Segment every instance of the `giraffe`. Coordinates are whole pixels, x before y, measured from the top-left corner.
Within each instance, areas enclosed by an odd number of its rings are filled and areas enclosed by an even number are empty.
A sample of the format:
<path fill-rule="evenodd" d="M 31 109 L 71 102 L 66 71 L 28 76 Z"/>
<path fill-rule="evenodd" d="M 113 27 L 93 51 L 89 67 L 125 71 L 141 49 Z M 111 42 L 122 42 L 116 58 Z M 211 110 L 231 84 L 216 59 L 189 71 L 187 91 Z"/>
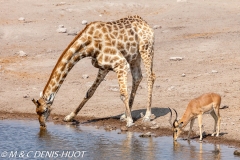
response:
<path fill-rule="evenodd" d="M 115 21 L 107 22 L 96 21 L 88 24 L 73 40 L 63 52 L 59 58 L 56 64 L 44 89 L 40 94 L 40 100 L 31 99 L 36 106 L 36 111 L 38 115 L 39 122 L 41 127 L 45 128 L 47 119 L 50 114 L 52 104 L 59 89 L 67 75 L 74 65 L 80 60 L 86 57 L 90 57 L 92 60 L 92 65 L 98 69 L 98 73 L 94 82 L 87 92 L 82 101 L 76 109 L 64 118 L 64 121 L 68 122 L 73 120 L 85 104 L 93 95 L 95 91 L 108 73 L 110 71 L 114 71 L 117 75 L 119 85 L 120 97 L 125 106 L 125 112 L 119 119 L 127 122 L 126 126 L 129 127 L 133 125 L 133 120 L 131 115 L 131 111 L 137 89 L 143 77 L 141 69 L 141 62 L 142 60 L 147 74 L 148 94 L 148 98 L 145 116 L 143 117 L 143 121 L 149 121 L 151 113 L 152 91 L 155 79 L 155 75 L 152 70 L 153 65 L 154 45 L 154 31 L 140 16 L 136 15 L 134 16 L 130 16 Z M 127 82 L 128 66 L 130 67 L 132 78 L 132 90 L 129 98 L 127 87 Z"/>

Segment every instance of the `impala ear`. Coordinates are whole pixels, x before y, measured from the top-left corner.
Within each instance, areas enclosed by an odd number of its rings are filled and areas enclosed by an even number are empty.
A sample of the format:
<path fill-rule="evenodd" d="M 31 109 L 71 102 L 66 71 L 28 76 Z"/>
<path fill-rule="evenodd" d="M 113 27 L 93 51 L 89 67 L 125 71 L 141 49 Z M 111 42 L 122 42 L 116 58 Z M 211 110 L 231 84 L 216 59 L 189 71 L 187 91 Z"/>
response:
<path fill-rule="evenodd" d="M 179 121 L 175 120 L 173 122 L 173 126 L 175 129 L 178 125 L 178 122 Z"/>

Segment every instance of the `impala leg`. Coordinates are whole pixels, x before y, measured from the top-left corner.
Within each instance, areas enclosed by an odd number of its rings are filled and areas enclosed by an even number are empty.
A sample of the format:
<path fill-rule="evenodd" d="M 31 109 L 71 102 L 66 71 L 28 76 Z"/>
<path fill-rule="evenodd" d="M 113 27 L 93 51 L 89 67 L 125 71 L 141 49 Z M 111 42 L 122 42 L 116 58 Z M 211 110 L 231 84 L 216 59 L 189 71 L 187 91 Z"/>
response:
<path fill-rule="evenodd" d="M 211 112 L 210 113 L 211 115 L 214 119 L 214 127 L 213 132 L 211 136 L 214 136 L 216 133 L 216 128 L 218 120 L 218 118 L 214 110 Z"/>
<path fill-rule="evenodd" d="M 218 105 L 218 107 L 214 110 L 217 116 L 217 132 L 216 136 L 218 137 L 220 132 L 220 128 L 221 118 L 219 111 L 220 105 Z"/>
<path fill-rule="evenodd" d="M 190 122 L 190 127 L 187 139 L 190 140 L 190 136 L 192 131 L 192 129 L 195 119 L 192 119 Z"/>
<path fill-rule="evenodd" d="M 105 70 L 99 69 L 97 77 L 94 82 L 92 86 L 89 89 L 86 94 L 86 95 L 82 101 L 79 105 L 75 110 L 76 111 L 72 112 L 64 118 L 64 121 L 68 122 L 73 120 L 74 118 L 82 108 L 88 100 L 92 97 L 95 92 L 97 88 L 104 79 L 106 75 L 107 75 L 109 71 L 107 70 Z"/>
<path fill-rule="evenodd" d="M 202 141 L 203 137 L 202 139 L 202 114 L 199 114 L 198 117 L 199 131 L 200 136 L 199 140 Z"/>

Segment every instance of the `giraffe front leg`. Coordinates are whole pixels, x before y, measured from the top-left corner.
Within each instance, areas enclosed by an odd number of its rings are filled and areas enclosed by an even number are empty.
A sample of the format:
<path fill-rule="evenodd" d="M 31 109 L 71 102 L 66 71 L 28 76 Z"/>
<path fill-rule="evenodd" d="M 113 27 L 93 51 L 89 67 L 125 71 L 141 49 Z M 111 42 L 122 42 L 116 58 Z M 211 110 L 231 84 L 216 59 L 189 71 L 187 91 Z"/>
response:
<path fill-rule="evenodd" d="M 95 92 L 97 88 L 104 79 L 106 75 L 107 75 L 109 71 L 107 70 L 105 70 L 99 69 L 97 77 L 92 85 L 87 92 L 86 95 L 82 101 L 79 105 L 75 110 L 76 111 L 72 112 L 64 118 L 65 123 L 66 122 L 69 122 L 73 120 L 78 113 L 89 99 L 92 97 Z"/>

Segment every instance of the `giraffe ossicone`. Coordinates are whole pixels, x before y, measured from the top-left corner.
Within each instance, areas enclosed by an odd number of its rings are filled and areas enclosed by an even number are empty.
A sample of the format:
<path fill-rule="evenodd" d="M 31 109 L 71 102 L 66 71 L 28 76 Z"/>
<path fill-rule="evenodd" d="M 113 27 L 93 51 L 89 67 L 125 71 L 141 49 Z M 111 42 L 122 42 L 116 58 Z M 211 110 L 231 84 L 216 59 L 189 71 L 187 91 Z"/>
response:
<path fill-rule="evenodd" d="M 148 91 L 146 113 L 143 119 L 146 120 L 150 120 L 151 111 L 152 93 L 153 86 L 155 79 L 155 75 L 152 70 L 154 50 L 154 30 L 140 17 L 136 15 L 109 22 L 102 22 L 98 21 L 88 24 L 74 39 L 63 52 L 59 58 L 39 99 L 37 100 L 32 100 L 36 107 L 36 111 L 39 116 L 39 122 L 41 127 L 46 127 L 46 120 L 50 113 L 50 108 L 59 89 L 67 75 L 74 65 L 80 60 L 86 57 L 91 57 L 92 61 L 92 65 L 99 69 L 96 79 L 79 105 L 73 112 L 64 118 L 65 121 L 71 121 L 79 112 L 85 104 L 93 95 L 95 91 L 110 70 L 116 72 L 118 80 L 120 93 L 121 98 L 125 106 L 125 112 L 121 119 L 126 120 L 128 128 L 134 124 L 131 115 L 131 110 L 137 89 L 142 79 L 141 62 L 142 60 L 145 67 L 147 75 Z M 132 75 L 132 90 L 129 98 L 127 88 L 127 76 L 129 67 Z"/>

